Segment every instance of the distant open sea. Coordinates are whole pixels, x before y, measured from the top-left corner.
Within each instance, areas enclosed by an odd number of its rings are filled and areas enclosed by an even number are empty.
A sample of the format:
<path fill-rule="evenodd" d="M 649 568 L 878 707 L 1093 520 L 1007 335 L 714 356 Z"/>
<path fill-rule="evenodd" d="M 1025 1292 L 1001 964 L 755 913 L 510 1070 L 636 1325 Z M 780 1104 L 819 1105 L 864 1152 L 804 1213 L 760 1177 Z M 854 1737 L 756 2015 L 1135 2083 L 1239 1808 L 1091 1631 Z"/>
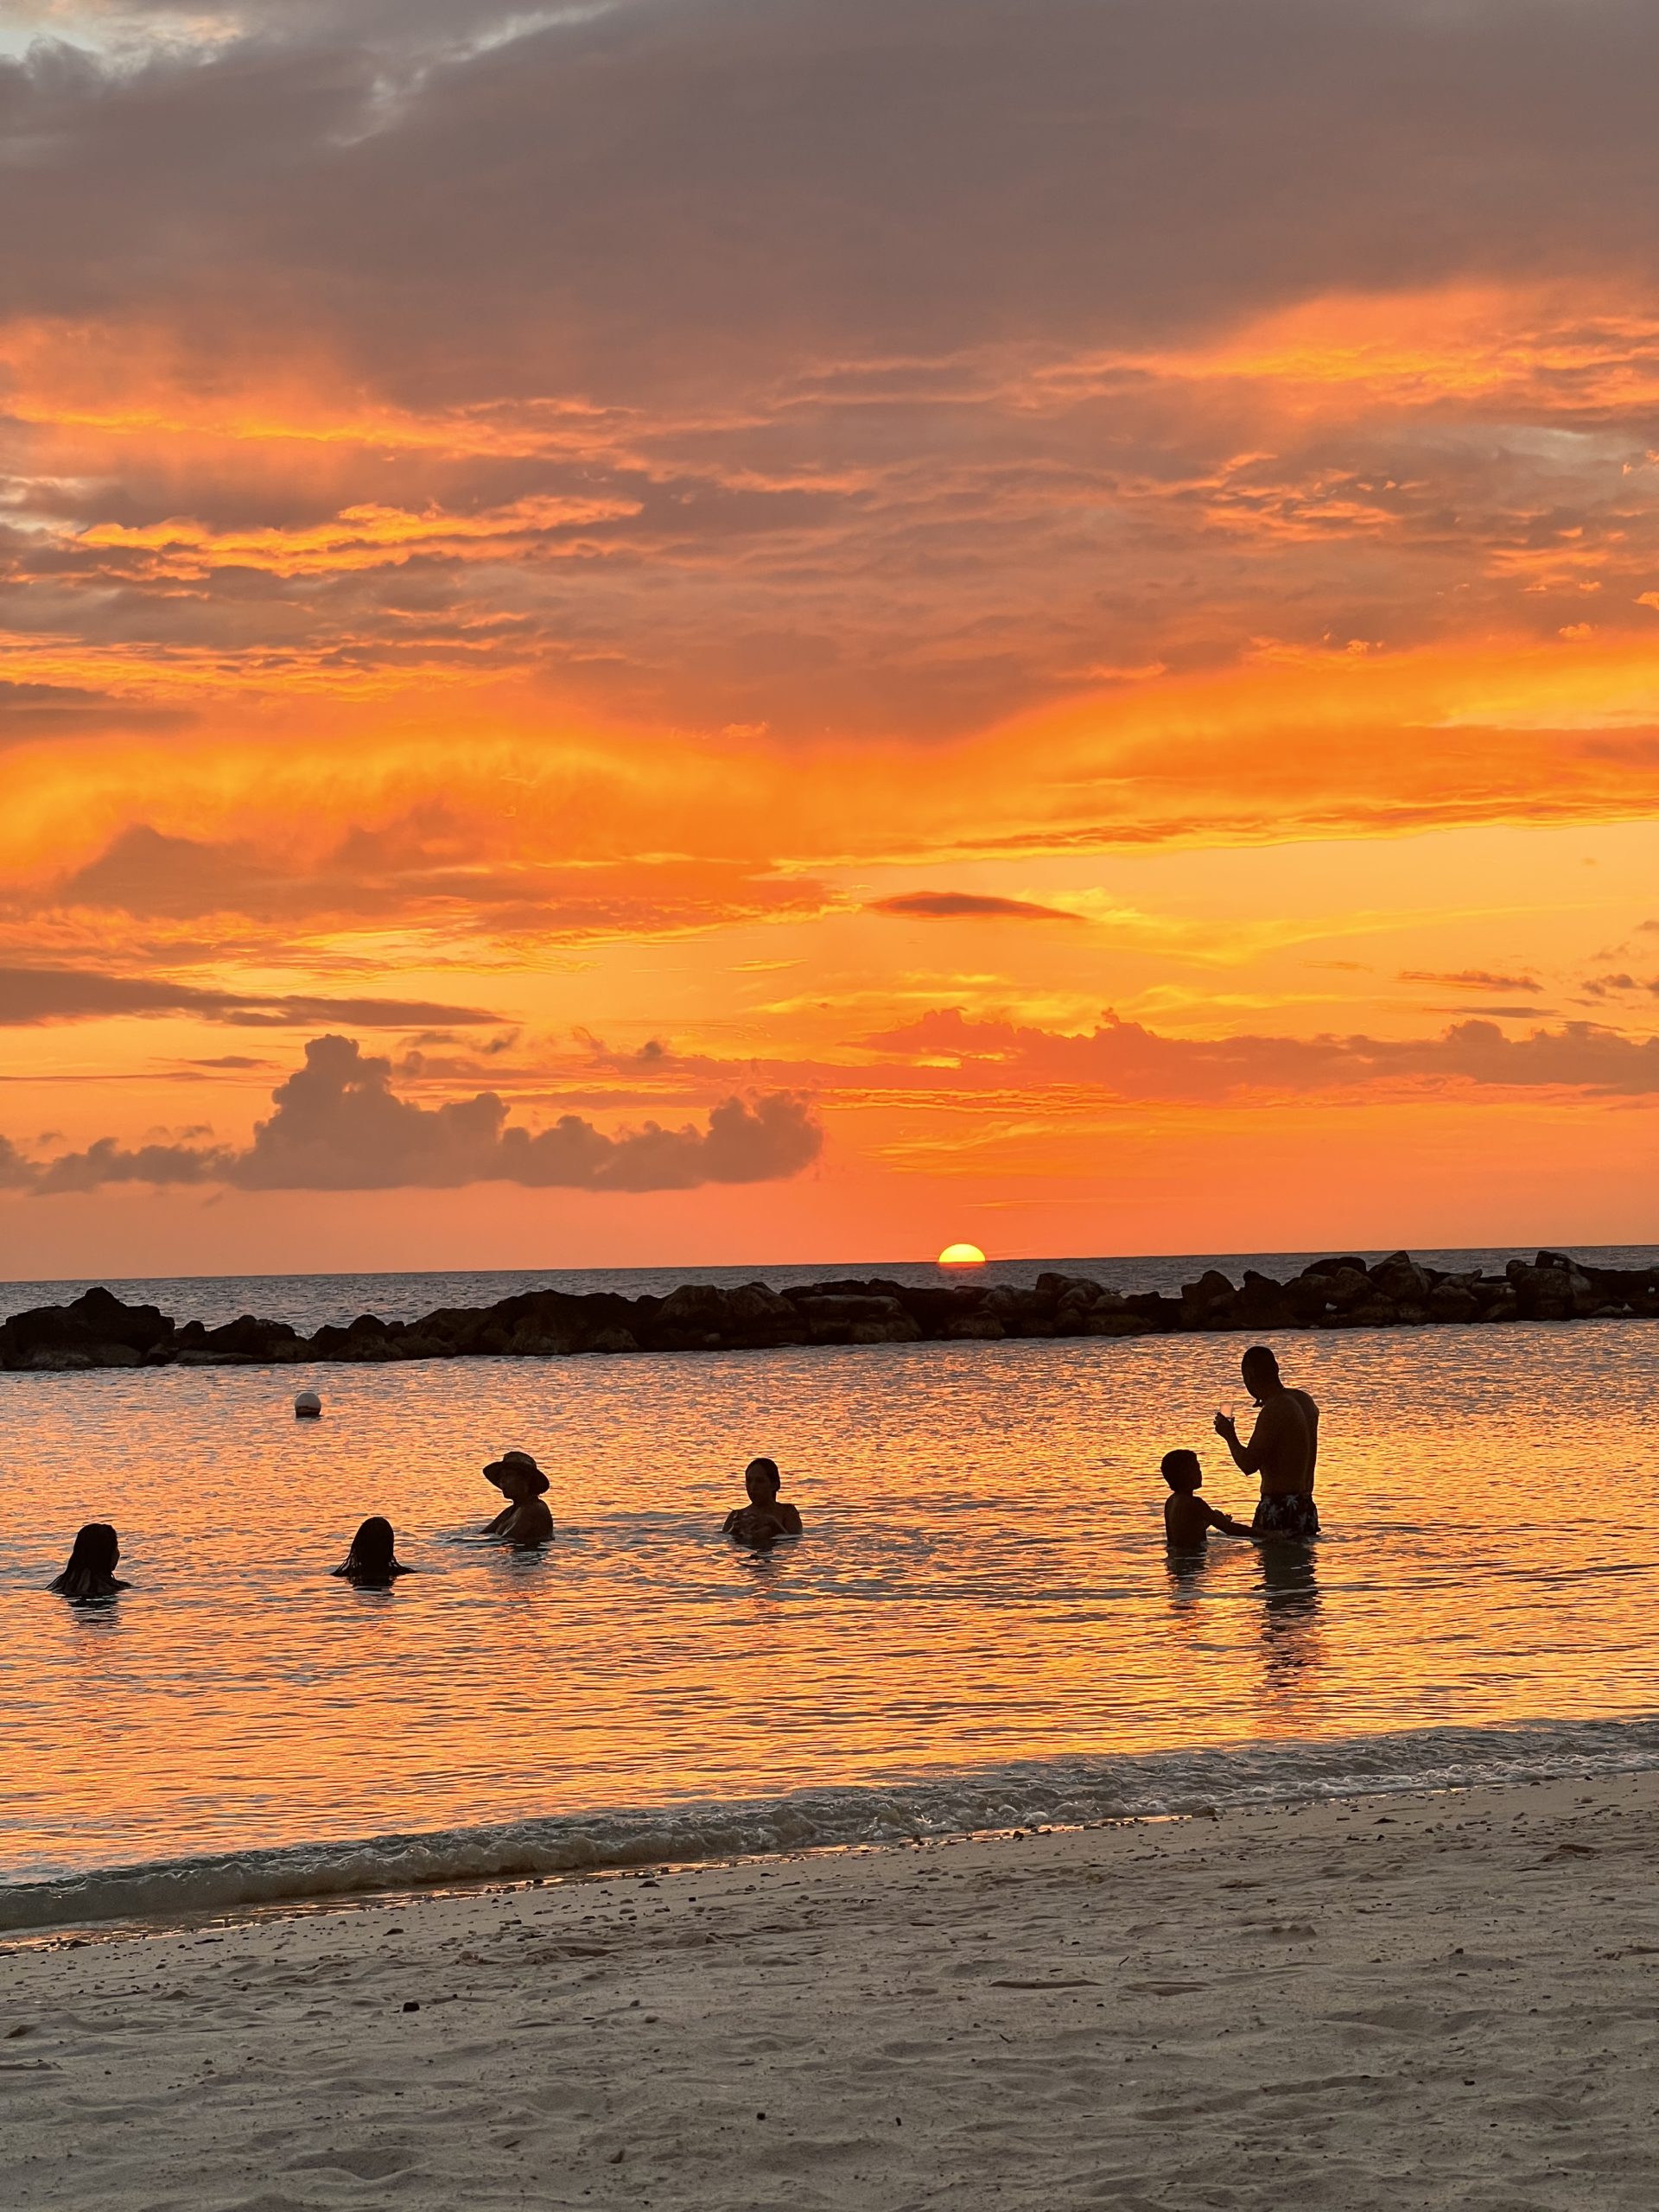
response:
<path fill-rule="evenodd" d="M 199 1319 L 211 1327 L 245 1313 L 288 1322 L 303 1332 L 370 1312 L 386 1320 L 409 1319 L 445 1306 L 482 1306 L 530 1289 L 550 1287 L 575 1294 L 665 1294 L 683 1282 L 734 1286 L 760 1281 L 778 1289 L 813 1281 L 882 1277 L 911 1286 L 938 1282 L 942 1273 L 933 1262 L 872 1261 L 856 1263 L 607 1269 L 489 1270 L 162 1278 L 99 1277 L 0 1282 L 0 1319 L 32 1306 L 64 1302 L 99 1282 L 126 1300 L 155 1303 L 179 1321 Z M 1120 1290 L 1173 1292 L 1211 1267 L 1228 1274 L 1236 1284 L 1245 1267 L 1283 1278 L 1324 1254 L 1224 1254 L 994 1261 L 971 1273 L 975 1282 L 1027 1287 L 1046 1270 L 1087 1274 Z M 1499 1273 L 1509 1258 L 1534 1258 L 1537 1247 L 1415 1250 L 1414 1256 L 1431 1265 L 1459 1270 L 1478 1266 Z M 1649 1265 L 1659 1257 L 1659 1246 L 1574 1247 L 1575 1255 L 1609 1266 Z M 1382 1252 L 1363 1251 L 1367 1262 L 1386 1256 Z"/>
<path fill-rule="evenodd" d="M 1200 1450 L 1215 1502 L 1243 1511 L 1251 1492 L 1210 1431 L 1217 1405 L 1248 1413 L 1228 1336 L 904 1344 L 677 1356 L 0 1375 L 0 1927 L 242 1906 L 261 1898 L 1323 1795 L 1659 1764 L 1659 1449 L 1653 1417 L 1659 1325 L 1615 1322 L 1299 1334 L 1281 1340 L 1287 1371 L 1325 1407 L 1319 1546 L 1275 1554 L 1217 1539 L 1198 1565 L 1172 1567 L 1162 1548 L 1158 1457 L 1174 1443 Z M 874 1261 L 862 1266 L 119 1281 L 110 1287 L 212 1324 L 245 1311 L 312 1325 L 491 1300 L 531 1286 L 660 1292 L 683 1281 L 933 1280 L 932 1268 Z M 549 1471 L 558 1539 L 542 1556 L 512 1557 L 479 1535 L 497 1500 L 480 1464 L 517 1443 Z M 762 1557 L 736 1552 L 718 1534 L 749 1456 L 779 1459 L 807 1535 Z M 1133 1288 L 1172 1288 L 1209 1265 L 1291 1274 L 1310 1255 L 1225 1255 L 1001 1262 L 988 1277 L 1017 1284 L 1053 1267 Z M 115 1521 L 133 1587 L 111 1605 L 76 1611 L 45 1591 L 79 1522 Z M 389 1592 L 357 1592 L 330 1576 L 360 1517 L 386 1512 L 413 1574 Z M 79 1283 L 5 1286 L 0 1312 L 73 1296 Z M 321 1389 L 324 1419 L 296 1424 L 290 1401 L 302 1379 Z M 1645 1246 L 1596 1254 L 1618 1265 L 1652 1261 Z M 1507 1252 L 1421 1254 L 1461 1268 Z"/>

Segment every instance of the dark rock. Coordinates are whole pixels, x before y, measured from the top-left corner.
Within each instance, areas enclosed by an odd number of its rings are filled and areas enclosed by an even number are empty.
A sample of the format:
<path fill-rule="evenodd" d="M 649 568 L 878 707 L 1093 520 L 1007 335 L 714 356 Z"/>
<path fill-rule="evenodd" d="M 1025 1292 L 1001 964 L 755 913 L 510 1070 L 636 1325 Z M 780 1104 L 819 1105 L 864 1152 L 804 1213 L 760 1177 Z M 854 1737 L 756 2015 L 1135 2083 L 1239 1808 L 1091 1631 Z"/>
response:
<path fill-rule="evenodd" d="M 1367 1264 L 1362 1258 L 1353 1255 L 1322 1259 L 1312 1262 L 1302 1271 L 1304 1277 L 1322 1274 L 1332 1275 L 1348 1273 L 1367 1274 Z"/>
<path fill-rule="evenodd" d="M 688 1285 L 678 1287 L 665 1298 L 654 1319 L 662 1331 L 694 1331 L 719 1332 L 730 1319 L 731 1294 L 721 1287 L 705 1285 Z"/>
<path fill-rule="evenodd" d="M 1293 1316 L 1293 1325 L 1300 1327 L 1313 1326 L 1327 1309 L 1327 1278 L 1322 1274 L 1300 1276 L 1283 1287 L 1285 1299 Z"/>
<path fill-rule="evenodd" d="M 1577 1307 L 1587 1313 L 1598 1301 L 1585 1279 L 1568 1268 L 1552 1266 L 1522 1267 L 1510 1277 L 1522 1316 L 1527 1319 L 1558 1321 L 1573 1318 Z"/>
<path fill-rule="evenodd" d="M 245 1355 L 254 1361 L 266 1363 L 291 1359 L 297 1355 L 301 1344 L 296 1332 L 286 1322 L 264 1320 L 245 1313 L 232 1321 L 202 1332 L 195 1324 L 198 1333 L 190 1339 L 194 1346 L 210 1351 Z"/>
<path fill-rule="evenodd" d="M 840 1291 L 805 1297 L 795 1293 L 791 1300 L 798 1316 L 805 1321 L 811 1344 L 904 1342 L 918 1340 L 922 1332 L 897 1297 Z"/>
<path fill-rule="evenodd" d="M 1399 1251 L 1368 1270 L 1369 1278 L 1381 1297 L 1395 1304 L 1407 1303 L 1422 1305 L 1431 1287 L 1426 1271 L 1413 1262 L 1408 1254 Z"/>
<path fill-rule="evenodd" d="M 625 1328 L 612 1326 L 597 1331 L 584 1348 L 591 1353 L 613 1355 L 637 1353 L 641 1347 L 632 1332 Z"/>
<path fill-rule="evenodd" d="M 951 1333 L 950 1325 L 957 1319 L 979 1314 L 985 1293 L 976 1286 L 943 1286 L 921 1288 L 905 1287 L 901 1302 L 925 1334 L 943 1337 Z"/>
<path fill-rule="evenodd" d="M 1254 1270 L 1246 1270 L 1236 1300 L 1240 1325 L 1261 1334 L 1299 1325 L 1295 1304 L 1286 1287 L 1272 1278 Z M 1322 1306 L 1324 1294 L 1315 1293 Z"/>
<path fill-rule="evenodd" d="M 174 1323 L 152 1305 L 127 1306 L 104 1287 L 90 1289 L 67 1305 L 29 1309 L 0 1324 L 0 1366 L 45 1368 L 58 1366 L 136 1365 L 152 1354 L 169 1349 L 175 1340 Z"/>
<path fill-rule="evenodd" d="M 547 1357 L 569 1356 L 582 1348 L 585 1339 L 573 1333 L 555 1334 L 532 1319 L 523 1319 L 513 1330 L 509 1341 L 510 1352 L 516 1357 Z"/>

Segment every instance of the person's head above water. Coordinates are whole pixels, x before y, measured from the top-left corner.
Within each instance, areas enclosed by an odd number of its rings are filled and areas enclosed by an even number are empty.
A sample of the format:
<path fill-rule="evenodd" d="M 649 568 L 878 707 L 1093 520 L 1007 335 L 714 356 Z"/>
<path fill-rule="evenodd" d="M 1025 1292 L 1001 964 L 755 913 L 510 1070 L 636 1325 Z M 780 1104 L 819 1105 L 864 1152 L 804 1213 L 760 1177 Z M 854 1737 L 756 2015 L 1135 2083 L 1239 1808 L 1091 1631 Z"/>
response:
<path fill-rule="evenodd" d="M 1269 1347 L 1258 1344 L 1249 1348 L 1243 1355 L 1241 1363 L 1241 1374 L 1244 1384 L 1253 1398 L 1258 1401 L 1283 1387 L 1276 1357 Z"/>
<path fill-rule="evenodd" d="M 73 1598 L 106 1595 L 128 1586 L 114 1579 L 114 1570 L 120 1558 L 119 1543 L 116 1529 L 108 1523 L 88 1523 L 79 1529 L 65 1568 L 49 1586 L 54 1592 Z"/>
<path fill-rule="evenodd" d="M 483 1471 L 487 1480 L 511 1498 L 532 1497 L 543 1496 L 550 1485 L 531 1453 L 517 1448 L 504 1452 L 499 1459 L 486 1465 Z"/>
<path fill-rule="evenodd" d="M 1202 1471 L 1198 1455 L 1189 1449 L 1177 1449 L 1165 1454 L 1161 1462 L 1161 1472 L 1170 1489 L 1174 1492 L 1190 1494 L 1197 1491 L 1202 1485 Z"/>
<path fill-rule="evenodd" d="M 395 1536 L 391 1522 L 384 1516 L 375 1516 L 365 1520 L 359 1528 L 344 1563 L 333 1571 L 335 1576 L 349 1580 L 359 1586 L 387 1586 L 395 1577 L 409 1571 L 395 1557 Z"/>
<path fill-rule="evenodd" d="M 752 1502 L 757 1504 L 771 1504 L 777 1497 L 780 1489 L 780 1474 L 775 1461 L 767 1457 L 753 1459 L 746 1468 L 744 1478 L 746 1490 Z"/>

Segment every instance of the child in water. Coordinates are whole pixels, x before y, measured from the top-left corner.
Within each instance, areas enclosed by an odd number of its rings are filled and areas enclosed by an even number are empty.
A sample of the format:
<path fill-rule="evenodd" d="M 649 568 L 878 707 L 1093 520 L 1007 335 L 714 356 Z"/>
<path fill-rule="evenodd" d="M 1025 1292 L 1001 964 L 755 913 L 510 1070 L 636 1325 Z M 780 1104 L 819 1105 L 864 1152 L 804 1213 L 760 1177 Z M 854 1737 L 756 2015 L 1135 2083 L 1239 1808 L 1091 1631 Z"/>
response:
<path fill-rule="evenodd" d="M 722 1533 L 740 1543 L 756 1549 L 770 1549 L 779 1536 L 801 1535 L 803 1525 L 799 1513 L 792 1504 L 779 1499 L 780 1477 L 776 1463 L 769 1458 L 758 1458 L 751 1461 L 745 1472 L 745 1486 L 750 1503 L 746 1508 L 734 1510 L 724 1522 Z"/>
<path fill-rule="evenodd" d="M 1166 1542 L 1172 1550 L 1193 1550 L 1202 1548 L 1211 1528 L 1232 1536 L 1250 1539 L 1252 1529 L 1213 1508 L 1199 1496 L 1203 1478 L 1199 1460 L 1194 1452 L 1182 1449 L 1166 1452 L 1161 1462 L 1161 1471 L 1172 1494 L 1165 1502 Z"/>
<path fill-rule="evenodd" d="M 345 1579 L 359 1587 L 388 1587 L 396 1578 L 413 1571 L 396 1559 L 394 1531 L 388 1519 L 377 1516 L 365 1520 L 357 1531 L 345 1561 L 331 1572 L 335 1577 Z"/>
<path fill-rule="evenodd" d="M 117 1579 L 113 1573 L 120 1557 L 118 1534 L 111 1524 L 96 1523 L 83 1525 L 76 1535 L 67 1566 L 48 1587 L 78 1604 L 108 1598 L 130 1586 L 126 1581 Z"/>

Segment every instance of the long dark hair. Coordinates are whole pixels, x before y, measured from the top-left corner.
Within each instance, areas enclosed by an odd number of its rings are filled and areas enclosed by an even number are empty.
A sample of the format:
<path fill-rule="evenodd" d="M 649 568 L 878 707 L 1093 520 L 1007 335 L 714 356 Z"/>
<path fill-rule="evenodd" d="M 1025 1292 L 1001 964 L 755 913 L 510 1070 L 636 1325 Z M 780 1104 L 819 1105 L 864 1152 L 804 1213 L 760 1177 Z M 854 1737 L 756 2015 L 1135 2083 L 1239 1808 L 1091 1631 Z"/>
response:
<path fill-rule="evenodd" d="M 65 1568 L 49 1586 L 52 1591 L 75 1599 L 108 1594 L 124 1586 L 116 1581 L 113 1572 L 120 1556 L 117 1530 L 108 1523 L 88 1523 L 79 1529 Z"/>
<path fill-rule="evenodd" d="M 395 1536 L 391 1522 L 384 1516 L 375 1516 L 365 1520 L 356 1532 L 345 1561 L 333 1573 L 359 1586 L 386 1586 L 396 1577 L 409 1572 L 395 1556 Z"/>

